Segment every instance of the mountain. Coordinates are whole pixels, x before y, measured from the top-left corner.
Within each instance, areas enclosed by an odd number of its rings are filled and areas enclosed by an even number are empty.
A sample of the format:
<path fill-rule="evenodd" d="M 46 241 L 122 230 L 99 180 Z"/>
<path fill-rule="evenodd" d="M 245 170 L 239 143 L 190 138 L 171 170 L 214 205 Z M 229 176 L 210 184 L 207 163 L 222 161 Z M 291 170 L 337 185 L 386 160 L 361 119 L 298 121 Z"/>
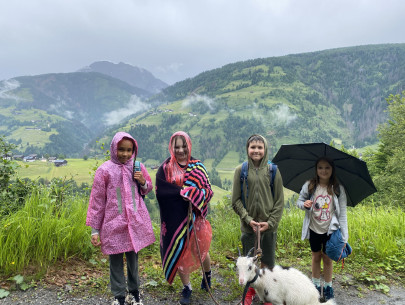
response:
<path fill-rule="evenodd" d="M 96 72 L 104 74 L 126 82 L 132 86 L 145 90 L 154 94 L 158 93 L 164 88 L 168 87 L 168 84 L 156 78 L 148 71 L 144 69 L 120 62 L 121 63 L 116 64 L 106 61 L 93 62 L 90 66 L 80 69 L 79 72 Z"/>
<path fill-rule="evenodd" d="M 149 90 L 131 85 L 126 81 L 98 72 L 55 73 L 28 77 L 20 77 L 0 83 L 0 133 L 6 134 L 8 140 L 14 141 L 22 152 L 45 153 L 51 151 L 73 156 L 97 153 L 98 140 L 108 144 L 116 130 L 124 130 L 134 135 L 139 144 L 139 156 L 159 163 L 167 156 L 167 142 L 173 132 L 183 130 L 192 135 L 194 156 L 204 159 L 212 159 L 214 167 L 231 155 L 240 161 L 246 158 L 245 141 L 252 133 L 259 133 L 265 135 L 270 145 L 270 154 L 274 155 L 280 145 L 285 143 L 330 142 L 343 143 L 346 147 L 355 146 L 360 147 L 377 142 L 376 127 L 386 121 L 386 98 L 391 94 L 397 94 L 405 90 L 405 44 L 385 44 L 343 48 L 277 57 L 261 58 L 229 64 L 174 84 L 153 95 Z M 103 62 L 94 66 L 115 67 L 122 66 Z"/>
<path fill-rule="evenodd" d="M 5 134 L 9 141 L 19 145 L 18 151 L 28 153 L 80 155 L 85 145 L 92 139 L 103 132 L 110 126 L 118 123 L 128 115 L 138 112 L 142 112 L 152 106 L 145 100 L 152 95 L 146 90 L 134 87 L 124 81 L 96 72 L 77 72 L 73 73 L 59 73 L 19 77 L 0 83 L 0 107 L 2 115 L 0 117 L 0 133 Z"/>
<path fill-rule="evenodd" d="M 130 119 L 121 129 L 129 131 L 137 138 L 140 148 L 140 156 L 161 161 L 167 154 L 167 142 L 171 134 L 177 130 L 184 130 L 192 136 L 194 154 L 203 159 L 214 159 L 214 165 L 218 164 L 229 152 L 237 152 L 241 161 L 245 158 L 245 141 L 252 133 L 259 133 L 265 135 L 270 143 L 271 154 L 275 153 L 279 146 L 285 143 L 328 142 L 342 143 L 347 147 L 354 145 L 359 147 L 377 142 L 376 129 L 379 124 L 386 121 L 386 98 L 391 94 L 397 94 L 405 89 L 405 44 L 385 44 L 343 48 L 309 53 L 257 59 L 234 63 L 203 73 L 164 89 L 161 93 L 152 97 L 150 101 L 165 100 L 165 104 Z"/>

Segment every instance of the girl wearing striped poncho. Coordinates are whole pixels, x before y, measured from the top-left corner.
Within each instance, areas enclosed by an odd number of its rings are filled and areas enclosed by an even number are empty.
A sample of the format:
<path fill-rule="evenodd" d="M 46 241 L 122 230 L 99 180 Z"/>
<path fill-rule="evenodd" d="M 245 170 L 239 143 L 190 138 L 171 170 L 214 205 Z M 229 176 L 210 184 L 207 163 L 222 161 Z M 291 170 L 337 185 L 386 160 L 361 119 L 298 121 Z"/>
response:
<path fill-rule="evenodd" d="M 205 219 L 208 211 L 208 204 L 213 194 L 206 169 L 201 161 L 191 157 L 191 138 L 184 132 L 180 131 L 173 134 L 169 143 L 169 151 L 171 156 L 162 163 L 158 170 L 156 177 L 156 195 L 160 209 L 161 227 L 160 246 L 163 269 L 166 280 L 172 284 L 177 271 L 184 286 L 179 304 L 190 304 L 190 300 L 192 289 L 190 281 L 190 273 L 199 268 L 200 262 L 194 231 L 196 231 L 199 249 L 209 287 L 211 277 L 209 249 L 212 236 L 211 224 Z M 209 290 L 203 278 L 201 285 L 202 289 Z M 189 217 L 189 208 L 190 202 L 192 207 L 191 217 Z"/>

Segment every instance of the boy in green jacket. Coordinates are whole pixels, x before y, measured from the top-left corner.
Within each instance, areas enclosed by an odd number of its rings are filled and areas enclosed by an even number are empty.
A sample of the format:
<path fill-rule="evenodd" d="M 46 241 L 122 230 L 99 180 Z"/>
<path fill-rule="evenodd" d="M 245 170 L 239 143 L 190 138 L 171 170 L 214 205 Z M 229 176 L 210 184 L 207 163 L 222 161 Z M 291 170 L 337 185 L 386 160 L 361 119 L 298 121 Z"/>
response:
<path fill-rule="evenodd" d="M 274 194 L 272 194 L 271 180 L 272 180 L 268 162 L 268 147 L 266 139 L 260 135 L 255 134 L 248 138 L 246 147 L 248 157 L 247 184 L 241 180 L 242 165 L 238 166 L 235 171 L 233 183 L 232 200 L 232 206 L 234 210 L 240 217 L 241 229 L 241 239 L 244 255 L 247 255 L 248 251 L 255 246 L 256 230 L 260 229 L 261 240 L 260 244 L 262 250 L 261 267 L 273 268 L 275 264 L 275 255 L 277 228 L 282 216 L 284 205 L 284 199 L 282 177 L 277 168 L 274 179 Z M 255 290 L 250 287 L 246 296 L 244 305 L 250 305 L 255 295 Z M 241 182 L 243 185 L 243 194 L 241 190 Z"/>

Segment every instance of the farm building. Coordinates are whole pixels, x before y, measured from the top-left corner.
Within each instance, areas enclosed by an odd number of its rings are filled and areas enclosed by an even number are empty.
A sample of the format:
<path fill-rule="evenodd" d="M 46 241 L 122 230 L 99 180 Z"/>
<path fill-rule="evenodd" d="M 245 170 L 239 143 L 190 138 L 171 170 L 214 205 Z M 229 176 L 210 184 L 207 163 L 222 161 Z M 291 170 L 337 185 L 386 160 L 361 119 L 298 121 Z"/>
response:
<path fill-rule="evenodd" d="M 67 160 L 56 160 L 53 162 L 56 167 L 65 166 L 67 165 Z"/>

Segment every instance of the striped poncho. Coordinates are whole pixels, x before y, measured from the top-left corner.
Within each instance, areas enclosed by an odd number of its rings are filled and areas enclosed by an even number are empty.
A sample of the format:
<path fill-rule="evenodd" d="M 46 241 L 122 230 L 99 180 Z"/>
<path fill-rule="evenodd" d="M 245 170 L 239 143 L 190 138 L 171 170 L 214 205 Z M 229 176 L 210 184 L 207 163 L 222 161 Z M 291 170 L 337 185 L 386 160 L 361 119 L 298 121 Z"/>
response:
<path fill-rule="evenodd" d="M 156 196 L 159 204 L 161 220 L 161 226 L 160 247 L 163 270 L 166 279 L 171 285 L 178 270 L 188 273 L 198 268 L 200 262 L 198 257 L 193 230 L 196 229 L 199 248 L 202 256 L 203 261 L 209 250 L 212 234 L 210 223 L 205 218 L 208 211 L 208 204 L 213 194 L 207 173 L 205 168 L 201 161 L 192 158 L 188 164 L 184 178 L 184 185 L 180 187 L 174 184 L 167 182 L 164 169 L 164 164 L 168 162 L 169 158 L 160 167 L 156 176 Z M 189 202 L 192 202 L 192 216 L 196 227 L 194 228 L 190 219 L 189 223 L 189 243 L 187 243 L 187 227 Z"/>

